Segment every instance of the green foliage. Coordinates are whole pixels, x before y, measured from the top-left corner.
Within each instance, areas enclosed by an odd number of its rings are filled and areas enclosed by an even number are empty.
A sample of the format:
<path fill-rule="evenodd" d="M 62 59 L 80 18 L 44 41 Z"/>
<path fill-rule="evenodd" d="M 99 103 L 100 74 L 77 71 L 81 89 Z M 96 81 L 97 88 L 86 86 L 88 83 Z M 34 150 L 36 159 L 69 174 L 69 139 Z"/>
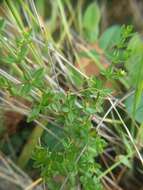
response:
<path fill-rule="evenodd" d="M 133 31 L 133 27 L 129 25 L 130 26 L 122 26 L 119 30 L 118 28 L 117 37 L 113 44 L 112 42 L 110 48 L 106 49 L 105 52 L 105 53 L 107 57 L 113 64 L 117 64 L 126 62 L 130 57 L 131 53 L 131 49 L 127 47 L 129 46 L 128 45 L 130 38 L 134 35 Z"/>
<path fill-rule="evenodd" d="M 131 51 L 132 52 L 130 57 L 129 58 L 126 62 L 126 67 L 129 73 L 129 82 L 130 86 L 136 87 L 134 88 L 136 89 L 135 91 L 133 111 L 134 114 L 133 115 L 135 116 L 137 110 L 136 110 L 139 105 L 139 103 L 141 99 L 143 88 L 143 57 L 141 51 L 142 53 L 143 47 L 143 43 L 140 36 L 137 34 L 133 36 L 129 43 L 128 47 Z"/>
<path fill-rule="evenodd" d="M 90 42 L 95 42 L 97 39 L 99 32 L 99 23 L 101 15 L 100 16 L 100 11 L 98 5 L 94 2 L 95 3 L 91 3 L 87 8 L 84 14 L 83 19 L 83 26 L 85 34 L 85 38 Z"/>
<path fill-rule="evenodd" d="M 5 81 L 5 87 L 15 96 L 20 96 L 32 99 L 32 106 L 31 111 L 28 115 L 28 122 L 35 120 L 41 120 L 41 116 L 52 118 L 53 123 L 52 127 L 58 126 L 58 132 L 46 126 L 48 130 L 55 132 L 51 139 L 46 142 L 42 139 L 41 145 L 35 149 L 33 156 L 35 167 L 40 168 L 41 175 L 51 189 L 58 189 L 64 185 L 69 189 L 73 189 L 79 185 L 82 185 L 84 189 L 95 189 L 102 189 L 102 187 L 98 177 L 102 172 L 102 168 L 95 160 L 104 150 L 106 143 L 98 134 L 91 123 L 91 119 L 93 115 L 103 112 L 103 105 L 105 97 L 111 93 L 111 90 L 104 87 L 104 82 L 95 77 L 91 77 L 83 80 L 83 76 L 79 78 L 82 82 L 79 89 L 75 92 L 71 90 L 64 92 L 58 90 L 50 87 L 47 87 L 45 77 L 45 71 L 44 67 L 29 70 L 26 64 L 20 64 L 23 69 L 23 73 L 20 84 L 15 85 L 10 82 Z M 105 77 L 112 80 L 118 79 L 125 73 L 121 70 L 115 70 L 112 64 L 108 69 L 102 72 Z M 113 47 L 113 53 L 111 50 L 111 55 L 114 59 L 114 51 L 119 51 L 123 48 L 122 37 L 116 45 L 118 47 Z M 76 70 L 72 69 L 75 71 L 69 70 L 69 74 L 73 80 L 73 73 L 79 74 Z M 33 99 L 32 92 L 39 92 L 38 99 Z M 76 85 L 76 77 L 74 77 L 74 84 L 71 79 L 72 84 Z M 116 62 L 121 60 L 116 54 Z M 61 180 L 57 182 L 56 178 L 61 176 Z M 22 57 L 21 63 L 26 58 Z M 55 144 L 51 146 L 51 141 Z M 65 184 L 66 177 L 68 179 Z M 124 46 L 126 52 L 126 45 L 125 47 Z"/>
<path fill-rule="evenodd" d="M 135 87 L 137 84 L 137 80 L 140 70 L 140 65 L 142 65 L 142 57 L 140 56 L 143 48 L 143 44 L 141 39 L 139 35 L 137 34 L 135 35 L 131 38 L 131 39 L 129 43 L 128 48 L 129 49 L 133 52 L 132 53 L 128 60 L 127 60 L 125 64 L 127 71 L 128 69 L 129 75 L 129 81 L 130 85 Z M 136 71 L 136 72 L 133 71 L 137 70 Z"/>
<path fill-rule="evenodd" d="M 114 25 L 116 26 L 112 26 L 106 29 L 104 33 L 100 36 L 99 41 L 99 46 L 103 49 L 105 50 L 113 47 L 117 44 L 119 43 L 121 36 L 121 28 L 122 27 L 118 26 Z"/>
<path fill-rule="evenodd" d="M 25 61 L 25 59 L 29 51 L 29 45 L 31 41 L 31 30 L 27 32 L 23 32 L 23 36 L 19 38 L 16 39 L 16 47 L 9 51 L 7 56 L 6 57 L 4 51 L 7 51 L 7 49 L 9 50 L 7 46 L 2 49 L 2 53 L 3 52 L 1 57 L 0 58 L 1 61 L 6 63 L 11 64 L 15 63 L 20 64 L 24 61 Z M 5 44 L 4 38 L 5 40 L 5 34 L 0 34 L 1 40 L 0 38 L 0 43 L 2 46 L 4 42 Z M 9 42 L 7 41 L 6 41 L 7 43 Z"/>
<path fill-rule="evenodd" d="M 120 78 L 125 76 L 126 74 L 124 70 L 120 69 L 119 68 L 116 72 L 115 69 L 112 65 L 110 66 L 106 69 L 106 70 L 101 72 L 106 78 L 112 80 L 116 80 L 120 79 Z"/>
<path fill-rule="evenodd" d="M 104 113 L 104 104 L 106 97 L 110 95 L 111 89 L 105 88 L 105 83 L 109 80 L 116 82 L 126 75 L 124 68 L 124 62 L 130 83 L 136 82 L 134 86 L 136 90 L 134 101 L 132 96 L 126 102 L 127 110 L 132 117 L 133 107 L 137 108 L 135 117 L 138 122 L 142 122 L 141 118 L 142 110 L 142 101 L 140 102 L 143 85 L 142 80 L 142 42 L 139 36 L 134 34 L 132 26 L 113 26 L 109 28 L 98 38 L 100 31 L 100 21 L 101 13 L 97 3 L 91 3 L 81 15 L 81 25 L 83 36 L 89 43 L 96 43 L 97 49 L 89 50 L 81 52 L 75 52 L 74 45 L 71 39 L 70 26 L 78 28 L 75 16 L 72 12 L 73 9 L 68 0 L 64 1 L 57 0 L 51 3 L 52 8 L 57 8 L 49 12 L 52 18 L 49 17 L 44 29 L 40 27 L 42 22 L 33 4 L 31 4 L 32 8 L 29 9 L 28 5 L 23 1 L 18 1 L 25 11 L 29 24 L 25 29 L 20 14 L 17 8 L 20 8 L 17 2 L 16 7 L 10 0 L 6 0 L 9 9 L 15 21 L 15 25 L 20 31 L 14 39 L 15 34 L 12 34 L 12 41 L 8 42 L 10 38 L 7 34 L 3 32 L 5 25 L 4 19 L 0 19 L 0 47 L 1 45 L 0 58 L 1 62 L 8 67 L 10 74 L 15 75 L 14 79 L 8 75 L 0 77 L 0 87 L 11 95 L 17 97 L 21 97 L 30 101 L 31 105 L 29 109 L 27 121 L 30 122 L 36 120 L 40 125 L 45 127 L 45 132 L 41 138 L 40 145 L 36 147 L 33 154 L 34 166 L 40 169 L 41 175 L 44 180 L 48 185 L 49 189 L 53 190 L 63 188 L 74 190 L 79 186 L 86 190 L 99 190 L 103 189 L 99 178 L 104 170 L 97 160 L 105 149 L 107 143 L 97 132 L 91 121 L 94 115 Z M 101 77 L 86 77 L 73 65 L 68 64 L 63 57 L 62 52 L 60 57 L 54 50 L 50 52 L 46 44 L 50 41 L 60 47 L 64 45 L 70 48 L 70 52 L 65 48 L 66 53 L 70 54 L 69 58 L 77 57 L 76 61 L 83 56 L 96 63 L 101 70 Z M 26 148 L 20 162 L 24 159 L 27 164 L 29 157 L 25 158 L 28 149 L 28 155 L 31 155 L 31 150 L 39 137 L 36 130 L 34 138 L 31 134 L 32 141 L 33 140 L 31 149 Z M 43 1 L 37 1 L 38 8 L 43 12 L 44 8 Z M 104 68 L 101 60 L 105 58 L 108 63 L 108 68 Z M 124 166 L 125 165 L 129 166 L 128 160 L 122 156 Z M 119 62 L 121 65 L 121 70 L 116 66 Z M 68 21 L 68 13 L 72 19 Z M 15 77 L 19 82 L 15 84 Z M 42 31 L 42 34 L 39 33 L 39 27 Z M 49 72 L 54 69 L 54 74 Z M 51 52 L 51 58 L 47 57 Z M 137 67 L 137 73 L 133 72 Z M 66 13 L 64 5 L 67 9 Z M 101 80 L 102 76 L 105 79 Z M 41 136 L 43 128 L 40 133 Z M 101 53 L 98 52 L 99 48 Z M 135 102 L 133 106 L 132 102 Z"/>
<path fill-rule="evenodd" d="M 40 167 L 43 178 L 53 187 L 56 182 L 54 178 L 57 176 L 62 176 L 64 180 L 68 175 L 70 175 L 69 179 L 66 185 L 68 188 L 77 186 L 79 182 L 83 185 L 84 189 L 92 189 L 96 186 L 100 186 L 97 177 L 101 172 L 100 167 L 95 161 L 94 159 L 103 151 L 106 144 L 104 140 L 100 138 L 96 132 L 92 132 L 91 115 L 102 110 L 102 106 L 103 98 L 107 95 L 108 91 L 102 90 L 101 85 L 98 81 L 93 78 L 88 83 L 89 87 L 81 92 L 80 93 L 81 99 L 80 97 L 79 101 L 77 95 L 69 92 L 66 94 L 59 92 L 48 90 L 44 92 L 38 104 L 33 108 L 31 113 L 29 116 L 29 121 L 39 117 L 39 113 L 46 115 L 50 115 L 51 117 L 55 118 L 55 124 L 61 127 L 61 131 L 63 131 L 62 136 L 59 133 L 61 141 L 59 142 L 51 139 L 54 143 L 51 148 L 50 144 L 44 145 L 36 149 L 33 155 L 33 159 L 35 160 L 35 167 Z M 59 184 L 63 184 L 63 180 Z"/>
<path fill-rule="evenodd" d="M 29 45 L 28 47 L 29 43 L 30 45 L 31 31 L 23 33 L 23 38 L 21 39 L 17 39 L 17 47 L 16 54 L 16 58 L 15 62 L 19 64 L 22 62 L 20 61 L 23 61 L 28 53 L 29 49 Z"/>
<path fill-rule="evenodd" d="M 135 115 L 133 114 L 134 110 L 133 112 L 134 106 L 134 102 L 135 96 L 134 98 L 135 94 L 133 95 L 129 97 L 128 96 L 128 100 L 127 98 L 125 102 L 126 108 L 131 117 L 136 118 L 134 119 L 140 123 L 143 123 L 143 116 L 142 118 L 143 112 L 143 94 L 141 97 L 139 102 L 138 103 L 137 107 L 136 108 Z"/>

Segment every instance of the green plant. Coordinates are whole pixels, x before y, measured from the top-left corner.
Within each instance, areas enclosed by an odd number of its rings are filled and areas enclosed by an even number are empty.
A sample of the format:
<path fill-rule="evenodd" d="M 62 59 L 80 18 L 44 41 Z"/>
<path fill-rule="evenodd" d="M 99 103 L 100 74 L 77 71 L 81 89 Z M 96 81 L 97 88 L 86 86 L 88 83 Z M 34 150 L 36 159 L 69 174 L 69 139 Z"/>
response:
<path fill-rule="evenodd" d="M 123 84 L 127 90 L 131 86 L 126 80 L 126 74 L 123 63 L 125 62 L 131 76 L 128 64 L 131 60 L 135 60 L 134 53 L 140 57 L 139 64 L 141 68 L 140 45 L 138 49 L 132 47 L 136 41 L 132 26 L 113 26 L 109 28 L 99 37 L 100 32 L 99 25 L 101 14 L 97 3 L 91 3 L 84 13 L 76 11 L 74 15 L 73 6 L 67 1 L 56 0 L 57 4 L 52 1 L 51 4 L 52 8 L 51 17 L 48 21 L 47 25 L 42 23 L 36 7 L 33 0 L 29 1 L 30 7 L 25 1 L 19 0 L 15 4 L 10 0 L 6 0 L 5 3 L 13 20 L 14 29 L 7 19 L 0 19 L 0 60 L 4 69 L 0 69 L 0 88 L 10 96 L 13 96 L 18 106 L 2 98 L 8 107 L 27 116 L 27 122 L 34 121 L 36 126 L 32 133 L 19 158 L 18 163 L 21 167 L 25 167 L 32 156 L 35 167 L 40 169 L 41 176 L 49 189 L 78 189 L 78 187 L 86 190 L 103 189 L 101 179 L 119 165 L 122 164 L 130 167 L 129 159 L 134 153 L 132 146 L 136 148 L 136 144 L 130 135 L 129 131 L 111 100 L 114 87 L 111 89 L 106 87 L 106 82 L 110 81 L 115 85 Z M 115 125 L 116 134 L 123 139 L 125 146 L 124 155 L 118 155 L 119 160 L 106 169 L 97 161 L 110 143 L 108 135 L 101 135 L 99 129 L 108 112 L 105 113 L 104 104 L 107 99 L 111 104 L 111 108 L 114 108 L 119 118 L 118 121 L 112 114 L 112 119 L 107 120 Z M 88 58 L 96 64 L 100 70 L 100 76 L 89 77 L 78 69 L 76 66 L 66 59 L 59 47 L 63 47 L 67 45 L 69 48 L 70 58 L 80 62 L 82 56 Z M 98 44 L 98 49 L 102 50 L 102 55 L 95 48 L 93 52 L 85 47 L 83 51 L 77 51 L 74 47 L 72 40 L 71 28 L 81 32 L 81 36 L 86 42 Z M 142 89 L 142 70 L 139 73 L 136 85 L 137 88 L 134 106 L 134 113 L 140 100 Z M 99 115 L 104 118 L 98 124 L 96 128 L 91 121 Z M 26 106 L 15 99 L 20 97 L 30 102 L 30 107 Z M 100 56 L 103 56 L 108 64 L 108 69 L 103 66 Z M 37 1 L 39 9 L 44 9 L 43 2 Z M 125 126 L 125 130 L 118 128 L 121 124 Z M 24 10 L 24 15 L 20 14 L 21 6 Z M 60 18 L 60 27 L 55 19 Z M 12 30 L 12 32 L 7 31 L 6 27 Z M 74 19 L 78 13 L 78 20 Z M 58 35 L 54 36 L 58 29 Z M 120 63 L 121 69 L 117 68 Z M 130 114 L 130 109 L 126 109 Z M 136 149 L 138 154 L 140 155 L 138 149 Z M 64 10 L 67 6 L 67 12 Z M 40 138 L 40 144 L 37 143 Z M 137 117 L 134 118 L 139 121 Z"/>

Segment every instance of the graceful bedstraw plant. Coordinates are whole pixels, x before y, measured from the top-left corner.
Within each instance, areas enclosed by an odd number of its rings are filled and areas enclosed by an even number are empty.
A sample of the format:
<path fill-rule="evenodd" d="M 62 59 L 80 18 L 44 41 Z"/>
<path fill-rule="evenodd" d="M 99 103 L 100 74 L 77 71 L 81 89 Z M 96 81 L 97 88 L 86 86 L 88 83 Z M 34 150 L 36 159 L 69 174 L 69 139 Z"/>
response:
<path fill-rule="evenodd" d="M 111 95 L 111 90 L 106 88 L 103 81 L 95 77 L 88 77 L 78 69 L 51 45 L 48 41 L 46 30 L 41 23 L 33 0 L 29 1 L 32 11 L 24 1 L 19 0 L 22 4 L 25 11 L 25 19 L 27 20 L 29 28 L 25 29 L 21 16 L 18 10 L 11 1 L 7 0 L 6 4 L 14 22 L 2 19 L 0 21 L 0 45 L 1 49 L 0 54 L 0 60 L 2 64 L 0 71 L 0 85 L 3 95 L 2 99 L 8 107 L 27 116 L 27 122 L 34 121 L 37 129 L 41 128 L 52 137 L 52 144 L 44 144 L 42 137 L 43 131 L 38 132 L 35 143 L 36 147 L 33 153 L 32 157 L 34 161 L 34 166 L 40 169 L 42 179 L 47 185 L 49 189 L 69 189 L 74 190 L 80 188 L 87 190 L 102 189 L 100 178 L 103 171 L 101 166 L 96 160 L 104 150 L 107 144 L 106 140 L 101 137 L 96 128 L 92 123 L 92 118 L 104 111 L 103 106 L 105 99 Z M 107 70 L 102 70 L 102 75 L 108 80 L 114 80 L 118 79 L 125 74 L 121 69 L 117 69 L 115 65 L 124 61 L 129 57 L 131 52 L 127 48 L 127 44 L 132 32 L 132 27 L 122 27 L 121 31 L 120 40 L 106 51 L 107 58 L 111 63 Z M 13 97 L 16 103 L 16 105 L 4 98 L 7 94 Z M 20 98 L 25 99 L 29 102 L 30 106 L 27 106 L 20 102 Z M 23 163 L 28 159 L 23 156 L 25 151 L 20 158 L 19 163 Z M 61 3 L 58 4 L 63 17 L 63 8 Z M 68 27 L 65 19 L 63 22 L 67 33 Z M 37 146 L 37 137 L 42 139 Z M 34 32 L 39 30 L 42 34 Z M 80 84 L 81 85 L 77 85 L 77 79 Z M 87 33 L 89 37 L 90 32 Z"/>

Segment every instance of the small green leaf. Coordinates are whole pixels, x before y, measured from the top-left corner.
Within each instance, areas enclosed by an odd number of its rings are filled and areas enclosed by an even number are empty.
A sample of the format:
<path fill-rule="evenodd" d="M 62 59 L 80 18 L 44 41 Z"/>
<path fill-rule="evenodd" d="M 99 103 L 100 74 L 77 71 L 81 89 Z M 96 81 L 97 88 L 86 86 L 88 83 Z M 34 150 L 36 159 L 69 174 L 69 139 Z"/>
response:
<path fill-rule="evenodd" d="M 30 114 L 28 116 L 27 122 L 30 122 L 37 118 L 40 112 L 40 107 L 39 106 L 35 106 L 32 110 Z"/>
<path fill-rule="evenodd" d="M 100 11 L 98 6 L 95 2 L 91 4 L 87 7 L 87 8 L 84 15 L 83 20 L 83 24 L 84 28 L 85 28 L 89 31 L 93 31 L 95 27 L 97 27 L 99 23 L 100 19 Z"/>
<path fill-rule="evenodd" d="M 34 70 L 33 77 L 35 81 L 36 82 L 42 79 L 44 75 L 44 68 L 41 68 L 37 69 L 35 72 Z"/>
<path fill-rule="evenodd" d="M 30 92 L 32 88 L 31 84 L 25 84 L 21 86 L 20 90 L 20 94 L 21 96 L 25 96 L 30 93 Z"/>
<path fill-rule="evenodd" d="M 99 28 L 97 26 L 95 30 L 94 27 L 92 31 L 85 30 L 85 36 L 87 40 L 91 43 L 96 42 L 96 41 L 98 37 L 99 32 Z"/>
<path fill-rule="evenodd" d="M 113 26 L 112 26 L 105 31 L 101 36 L 99 40 L 99 45 L 102 49 L 106 49 L 110 47 L 111 48 L 115 45 L 119 43 L 121 35 L 121 27 L 117 25 Z"/>
<path fill-rule="evenodd" d="M 88 107 L 84 110 L 88 113 L 91 114 L 95 114 L 96 112 L 95 108 L 92 108 Z"/>
<path fill-rule="evenodd" d="M 85 30 L 85 36 L 87 39 L 88 40 L 91 42 L 97 41 L 96 40 L 98 36 L 99 28 L 100 15 L 101 17 L 100 12 L 100 10 L 97 4 L 98 3 L 93 2 L 95 3 L 90 4 L 87 8 L 84 14 L 83 21 L 83 26 Z"/>
<path fill-rule="evenodd" d="M 25 71 L 23 73 L 23 80 L 27 82 L 31 81 L 32 80 L 32 76 L 30 70 L 29 70 L 25 68 L 24 69 Z"/>
<path fill-rule="evenodd" d="M 1 61 L 6 63 L 11 64 L 16 62 L 16 57 L 12 55 L 8 55 L 7 57 L 0 57 L 0 59 Z"/>
<path fill-rule="evenodd" d="M 40 68 L 36 70 L 35 70 L 32 75 L 32 85 L 33 85 L 38 88 L 42 88 L 44 83 L 44 68 Z"/>
<path fill-rule="evenodd" d="M 143 123 L 143 96 L 142 94 L 140 101 L 137 106 L 135 112 L 135 120 L 139 122 L 139 123 Z M 133 113 L 134 103 L 134 95 L 133 95 L 129 97 L 128 97 L 125 102 L 125 105 L 128 112 L 131 117 L 134 117 Z"/>
<path fill-rule="evenodd" d="M 28 54 L 29 48 L 26 46 L 22 46 L 19 51 L 17 57 L 17 63 L 20 63 L 24 58 L 25 60 L 26 55 Z"/>
<path fill-rule="evenodd" d="M 0 87 L 3 88 L 8 86 L 7 79 L 6 79 L 2 77 L 0 77 Z"/>
<path fill-rule="evenodd" d="M 84 81 L 82 76 L 75 70 L 73 68 L 69 68 L 69 72 L 68 75 L 69 79 L 73 82 L 72 83 L 78 87 L 81 87 L 82 86 Z"/>

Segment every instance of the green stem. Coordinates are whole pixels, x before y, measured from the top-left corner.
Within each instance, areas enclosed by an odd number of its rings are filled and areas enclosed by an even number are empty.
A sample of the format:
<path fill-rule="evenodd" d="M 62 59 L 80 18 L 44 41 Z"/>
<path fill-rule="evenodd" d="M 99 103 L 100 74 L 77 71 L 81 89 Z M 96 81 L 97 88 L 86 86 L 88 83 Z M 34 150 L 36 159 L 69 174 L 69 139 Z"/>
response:
<path fill-rule="evenodd" d="M 44 129 L 38 126 L 36 126 L 33 130 L 29 138 L 22 151 L 17 162 L 18 162 L 18 165 L 22 168 L 24 168 L 26 166 L 32 155 L 32 153 L 38 141 L 38 139 L 42 136 Z"/>

